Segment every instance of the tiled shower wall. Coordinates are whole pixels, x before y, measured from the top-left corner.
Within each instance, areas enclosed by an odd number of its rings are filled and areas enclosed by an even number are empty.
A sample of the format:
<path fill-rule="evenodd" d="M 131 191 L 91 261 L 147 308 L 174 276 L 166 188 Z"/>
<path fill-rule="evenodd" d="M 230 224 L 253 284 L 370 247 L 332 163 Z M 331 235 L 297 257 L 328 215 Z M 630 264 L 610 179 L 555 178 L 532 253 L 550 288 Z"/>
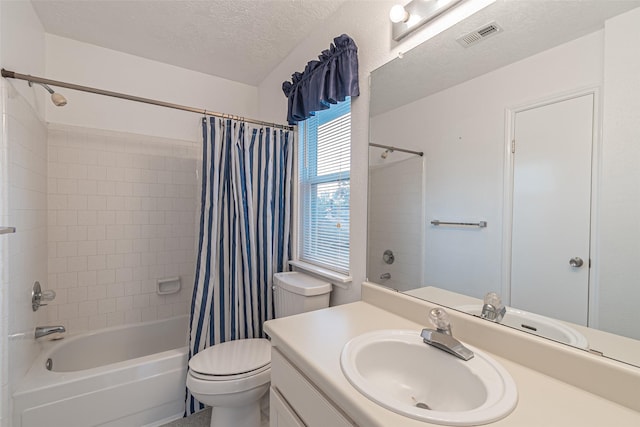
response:
<path fill-rule="evenodd" d="M 0 84 L 0 92 L 2 103 L 2 142 L 0 146 L 0 226 L 16 226 L 16 233 L 0 235 L 0 362 L 2 383 L 0 409 L 0 425 L 9 425 L 11 418 L 11 395 L 37 355 L 39 350 L 33 338 L 36 325 L 44 319 L 42 312 L 33 313 L 31 306 L 31 292 L 34 281 L 46 281 L 46 261 L 47 257 L 46 188 L 47 137 L 45 124 L 27 100 L 17 92 L 11 83 L 3 80 Z"/>
<path fill-rule="evenodd" d="M 423 158 L 415 156 L 408 157 L 398 152 L 392 152 L 387 159 L 370 168 L 369 177 L 369 218 L 368 227 L 369 231 L 368 276 L 371 281 L 402 291 L 410 290 L 423 285 L 422 271 L 424 263 L 422 249 L 423 224 L 422 201 L 422 182 Z M 384 250 L 391 250 L 396 258 L 392 264 L 386 264 L 383 260 Z M 383 273 L 390 273 L 390 279 L 380 279 Z M 371 160 L 377 160 L 376 156 Z"/>
<path fill-rule="evenodd" d="M 198 159 L 200 155 L 199 143 L 57 125 L 50 125 L 48 135 L 48 278 L 46 288 L 57 291 L 56 301 L 47 308 L 49 324 L 64 324 L 69 332 L 75 332 L 170 317 L 187 313 L 193 282 L 195 263 L 196 212 L 198 200 L 196 196 Z M 182 286 L 179 292 L 171 295 L 156 294 L 157 279 L 180 276 Z"/>

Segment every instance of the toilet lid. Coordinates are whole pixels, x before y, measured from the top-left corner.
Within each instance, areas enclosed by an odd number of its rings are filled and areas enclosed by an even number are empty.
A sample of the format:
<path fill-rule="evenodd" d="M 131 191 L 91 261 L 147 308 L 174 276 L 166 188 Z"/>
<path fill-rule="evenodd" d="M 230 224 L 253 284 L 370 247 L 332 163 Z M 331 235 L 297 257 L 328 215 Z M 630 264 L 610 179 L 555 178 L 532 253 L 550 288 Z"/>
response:
<path fill-rule="evenodd" d="M 235 375 L 253 371 L 270 364 L 270 353 L 271 347 L 270 342 L 266 339 L 240 339 L 215 345 L 201 351 L 189 360 L 189 368 L 193 371 L 201 374 L 213 376 L 222 376 Z"/>

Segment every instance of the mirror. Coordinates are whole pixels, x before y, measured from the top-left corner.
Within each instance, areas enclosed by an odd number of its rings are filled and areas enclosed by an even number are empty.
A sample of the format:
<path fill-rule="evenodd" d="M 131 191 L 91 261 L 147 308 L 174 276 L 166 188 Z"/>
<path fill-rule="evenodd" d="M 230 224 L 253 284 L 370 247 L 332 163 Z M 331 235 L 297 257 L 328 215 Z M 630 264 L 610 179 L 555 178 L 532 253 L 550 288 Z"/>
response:
<path fill-rule="evenodd" d="M 640 37 L 640 1 L 524 1 L 498 1 L 372 72 L 370 106 L 368 280 L 432 302 L 478 315 L 486 293 L 496 291 L 508 307 L 502 323 L 640 367 L 640 287 L 636 264 L 640 253 L 640 166 L 640 122 L 640 59 L 634 41 Z M 560 189 L 558 200 L 537 197 L 552 188 Z M 481 40 L 466 47 L 456 38 L 479 31 L 464 40 Z M 482 36 L 490 25 L 496 28 L 488 38 Z M 569 143 L 575 139 L 582 155 Z M 553 253 L 552 261 L 541 259 Z M 554 167 L 550 159 L 561 159 Z"/>

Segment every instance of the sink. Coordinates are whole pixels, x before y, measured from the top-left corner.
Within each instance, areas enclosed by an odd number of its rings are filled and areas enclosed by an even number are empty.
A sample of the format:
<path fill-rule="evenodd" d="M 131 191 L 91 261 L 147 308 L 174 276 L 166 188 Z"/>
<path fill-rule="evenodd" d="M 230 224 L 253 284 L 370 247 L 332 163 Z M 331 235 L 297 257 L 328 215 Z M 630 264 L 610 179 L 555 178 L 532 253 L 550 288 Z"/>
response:
<path fill-rule="evenodd" d="M 474 357 L 466 362 L 423 342 L 418 330 L 380 330 L 357 336 L 346 344 L 341 354 L 341 367 L 346 378 L 358 391 L 371 400 L 396 413 L 418 420 L 443 425 L 466 426 L 485 424 L 498 420 L 508 415 L 515 407 L 518 399 L 516 385 L 508 372 L 492 358 L 475 348 L 464 344 L 474 352 Z"/>
<path fill-rule="evenodd" d="M 543 316 L 510 307 L 507 307 L 506 313 L 500 323 L 526 332 L 584 349 L 588 349 L 588 341 L 582 334 L 569 326 L 559 321 Z M 482 310 L 482 305 L 462 305 L 454 308 L 480 317 Z"/>

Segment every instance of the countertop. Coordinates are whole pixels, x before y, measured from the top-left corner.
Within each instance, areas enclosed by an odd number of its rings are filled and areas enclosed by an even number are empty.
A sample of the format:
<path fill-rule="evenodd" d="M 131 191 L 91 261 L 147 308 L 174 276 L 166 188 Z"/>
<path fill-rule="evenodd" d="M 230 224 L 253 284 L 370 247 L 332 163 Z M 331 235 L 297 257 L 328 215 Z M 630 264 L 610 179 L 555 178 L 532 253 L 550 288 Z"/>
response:
<path fill-rule="evenodd" d="M 340 355 L 343 347 L 350 339 L 366 332 L 383 329 L 411 329 L 420 330 L 425 326 L 411 321 L 365 302 L 361 301 L 265 322 L 265 330 L 272 339 L 272 345 L 276 347 L 360 427 L 379 426 L 425 427 L 435 425 L 404 417 L 382 407 L 360 394 L 348 381 L 343 374 L 340 365 Z M 505 367 L 518 385 L 519 404 L 508 417 L 488 425 L 500 427 L 504 426 L 521 427 L 583 427 L 598 426 L 635 427 L 640 426 L 640 413 L 496 355 L 486 348 L 480 348 Z M 388 363 L 398 363 L 391 359 Z"/>

